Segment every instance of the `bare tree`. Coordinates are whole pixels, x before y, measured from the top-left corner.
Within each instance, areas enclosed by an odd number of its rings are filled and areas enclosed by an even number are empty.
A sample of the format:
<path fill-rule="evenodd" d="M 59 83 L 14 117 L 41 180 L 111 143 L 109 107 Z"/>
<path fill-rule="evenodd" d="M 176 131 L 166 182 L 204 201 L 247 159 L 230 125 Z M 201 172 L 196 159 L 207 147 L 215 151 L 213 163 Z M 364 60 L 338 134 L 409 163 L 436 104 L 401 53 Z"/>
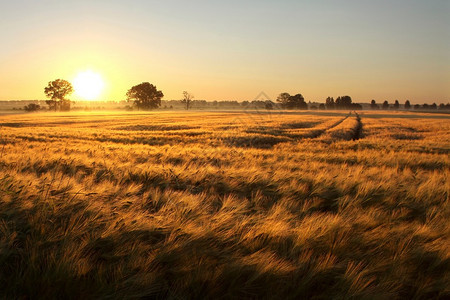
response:
<path fill-rule="evenodd" d="M 187 111 L 188 109 L 189 111 L 190 106 L 191 108 L 191 103 L 194 98 L 194 95 L 193 95 L 186 91 L 183 91 L 183 98 L 182 103 L 184 103 Z"/>

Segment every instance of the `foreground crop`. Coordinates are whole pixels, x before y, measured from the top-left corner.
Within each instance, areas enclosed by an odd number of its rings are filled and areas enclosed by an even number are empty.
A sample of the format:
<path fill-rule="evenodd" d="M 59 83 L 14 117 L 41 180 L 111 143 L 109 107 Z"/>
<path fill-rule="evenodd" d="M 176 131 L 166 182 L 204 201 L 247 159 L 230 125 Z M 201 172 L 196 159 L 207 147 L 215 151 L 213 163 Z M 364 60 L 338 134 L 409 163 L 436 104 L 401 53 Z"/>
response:
<path fill-rule="evenodd" d="M 449 179 L 450 123 L 448 117 L 439 115 L 323 114 L 290 113 L 282 114 L 204 113 L 180 113 L 108 115 L 84 114 L 15 116 L 3 117 L 0 132 L 0 296 L 7 298 L 134 298 L 138 297 L 207 298 L 297 298 L 301 297 L 434 298 L 449 296 Z"/>

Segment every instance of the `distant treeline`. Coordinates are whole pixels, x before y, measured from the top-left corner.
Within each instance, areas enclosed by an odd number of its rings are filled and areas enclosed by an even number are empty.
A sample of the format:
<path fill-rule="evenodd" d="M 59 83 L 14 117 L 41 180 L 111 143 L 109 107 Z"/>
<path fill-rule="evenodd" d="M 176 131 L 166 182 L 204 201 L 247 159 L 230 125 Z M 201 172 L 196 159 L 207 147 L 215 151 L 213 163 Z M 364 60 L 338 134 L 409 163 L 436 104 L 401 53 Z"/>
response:
<path fill-rule="evenodd" d="M 415 104 L 413 107 L 408 99 L 405 101 L 404 105 L 401 105 L 397 99 L 393 104 L 389 104 L 389 103 L 386 99 L 381 105 L 377 104 L 376 100 L 372 100 L 370 106 L 371 109 L 376 110 L 380 109 L 385 110 L 390 110 L 388 109 L 394 110 L 403 109 L 408 110 L 413 108 L 413 109 L 417 110 L 421 109 L 426 110 L 437 110 L 435 109 L 444 110 L 450 110 L 450 103 L 446 104 L 442 103 L 438 105 L 435 103 L 431 104 Z"/>
<path fill-rule="evenodd" d="M 400 104 L 398 100 L 391 104 L 387 100 L 381 103 L 377 103 L 374 99 L 371 103 L 353 103 L 350 96 L 344 96 L 335 98 L 330 97 L 326 98 L 325 103 L 313 102 L 307 102 L 299 100 L 292 103 L 285 103 L 277 101 L 265 100 L 240 101 L 232 100 L 213 101 L 199 100 L 192 100 L 189 106 L 193 109 L 265 109 L 269 110 L 278 109 L 298 109 L 321 110 L 335 110 L 339 109 L 348 110 L 359 110 L 363 109 L 380 110 L 450 110 L 450 103 L 432 104 L 417 104 L 413 105 L 407 100 L 404 104 Z M 72 110 L 131 110 L 135 108 L 128 102 L 124 100 L 122 101 L 73 101 Z M 49 110 L 45 100 L 15 100 L 13 101 L 0 101 L 0 110 L 21 110 L 30 111 Z M 161 104 L 160 109 L 173 109 L 180 110 L 185 108 L 185 103 L 181 100 L 161 100 Z M 297 99 L 302 99 L 298 96 Z"/>

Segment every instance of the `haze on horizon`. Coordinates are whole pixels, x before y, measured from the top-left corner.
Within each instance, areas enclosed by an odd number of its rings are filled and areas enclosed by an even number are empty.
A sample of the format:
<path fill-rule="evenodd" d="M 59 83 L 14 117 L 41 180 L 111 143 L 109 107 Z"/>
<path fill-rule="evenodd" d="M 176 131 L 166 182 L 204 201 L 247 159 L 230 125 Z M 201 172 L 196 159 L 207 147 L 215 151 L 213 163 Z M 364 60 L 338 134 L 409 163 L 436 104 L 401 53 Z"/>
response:
<path fill-rule="evenodd" d="M 0 11 L 0 100 L 18 100 L 45 99 L 43 90 L 48 81 L 60 78 L 72 81 L 78 73 L 91 70 L 101 75 L 106 86 L 100 100 L 122 100 L 130 87 L 144 81 L 154 83 L 165 95 L 164 99 L 180 99 L 183 89 L 194 94 L 196 99 L 217 100 L 252 100 L 262 91 L 274 98 L 281 92 L 302 93 L 306 100 L 323 102 L 327 96 L 349 95 L 357 102 L 409 100 L 413 103 L 450 102 L 450 2 L 446 0 L 420 1 L 416 0 L 372 1 L 365 0 L 325 1 L 284 0 L 280 1 L 186 1 L 177 0 L 159 1 L 41 1 L 19 0 L 4 2 Z"/>

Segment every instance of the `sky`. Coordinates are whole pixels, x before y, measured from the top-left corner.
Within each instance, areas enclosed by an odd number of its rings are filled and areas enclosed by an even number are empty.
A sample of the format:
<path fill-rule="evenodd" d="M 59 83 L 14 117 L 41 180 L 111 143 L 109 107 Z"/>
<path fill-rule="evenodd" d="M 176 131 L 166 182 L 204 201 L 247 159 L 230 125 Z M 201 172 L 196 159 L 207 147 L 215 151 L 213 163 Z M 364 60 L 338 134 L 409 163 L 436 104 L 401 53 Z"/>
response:
<path fill-rule="evenodd" d="M 75 1 L 16 0 L 0 2 L 0 100 L 20 100 L 45 99 L 44 88 L 49 81 L 60 78 L 72 81 L 79 73 L 89 70 L 97 73 L 104 79 L 105 87 L 98 100 L 123 100 L 128 89 L 137 84 L 148 81 L 164 92 L 166 100 L 182 98 L 182 92 L 187 89 L 196 99 L 213 100 L 253 100 L 263 91 L 274 101 L 280 92 L 301 93 L 307 101 L 324 102 L 327 96 L 350 95 L 355 102 L 409 100 L 413 103 L 450 103 L 450 0 L 341 0 L 312 0 L 184 1 L 180 0 L 150 1 L 79 0 Z"/>

